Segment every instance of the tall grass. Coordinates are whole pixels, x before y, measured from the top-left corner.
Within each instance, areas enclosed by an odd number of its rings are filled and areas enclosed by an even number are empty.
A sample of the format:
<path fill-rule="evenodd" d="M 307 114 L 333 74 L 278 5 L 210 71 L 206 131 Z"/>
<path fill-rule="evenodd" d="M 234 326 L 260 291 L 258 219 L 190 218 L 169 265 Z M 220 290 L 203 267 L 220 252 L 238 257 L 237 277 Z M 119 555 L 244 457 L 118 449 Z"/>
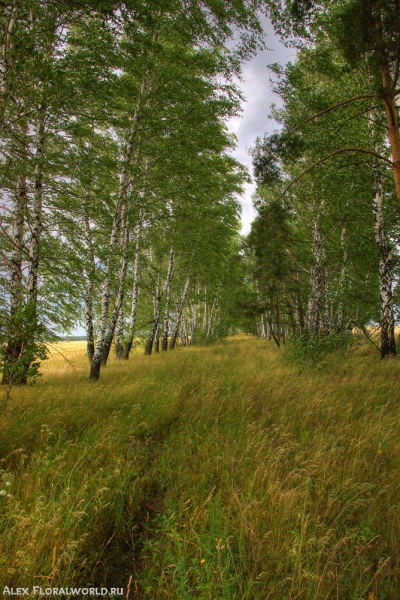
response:
<path fill-rule="evenodd" d="M 352 352 L 348 358 L 332 356 L 317 368 L 299 369 L 283 363 L 282 355 L 269 343 L 242 336 L 208 348 L 179 348 L 175 351 L 149 357 L 135 352 L 128 363 L 109 362 L 98 384 L 88 383 L 83 343 L 63 343 L 58 348 L 76 368 L 76 373 L 55 350 L 43 365 L 44 377 L 35 387 L 13 389 L 6 416 L 0 422 L 0 512 L 0 586 L 90 586 L 123 587 L 128 598 L 159 599 L 286 599 L 397 600 L 400 596 L 400 435 L 400 362 L 382 361 L 366 345 Z"/>

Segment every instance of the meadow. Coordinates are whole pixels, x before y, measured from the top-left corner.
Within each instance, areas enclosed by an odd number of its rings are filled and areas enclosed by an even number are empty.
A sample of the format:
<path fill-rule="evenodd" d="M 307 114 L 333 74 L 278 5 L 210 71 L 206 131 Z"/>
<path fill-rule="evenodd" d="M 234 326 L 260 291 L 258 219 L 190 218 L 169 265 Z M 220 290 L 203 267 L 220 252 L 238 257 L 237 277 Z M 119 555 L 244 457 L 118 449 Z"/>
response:
<path fill-rule="evenodd" d="M 136 350 L 128 362 L 118 363 L 113 357 L 97 383 L 89 383 L 85 342 L 60 342 L 43 364 L 43 377 L 33 386 L 12 389 L 6 414 L 0 418 L 0 586 L 89 586 L 124 587 L 124 597 L 146 599 L 391 600 L 400 599 L 400 362 L 394 359 L 381 361 L 375 349 L 361 344 L 346 356 L 332 355 L 316 367 L 301 367 L 288 364 L 273 343 L 242 335 L 213 346 L 181 348 L 149 357 Z"/>

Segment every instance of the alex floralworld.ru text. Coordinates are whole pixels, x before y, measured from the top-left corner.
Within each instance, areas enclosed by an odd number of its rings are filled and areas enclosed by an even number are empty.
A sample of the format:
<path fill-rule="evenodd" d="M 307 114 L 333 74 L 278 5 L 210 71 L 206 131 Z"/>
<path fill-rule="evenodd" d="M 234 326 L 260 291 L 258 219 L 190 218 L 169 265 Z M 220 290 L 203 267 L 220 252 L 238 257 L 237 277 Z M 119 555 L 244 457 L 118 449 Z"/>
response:
<path fill-rule="evenodd" d="M 124 592 L 124 588 L 48 588 L 43 588 L 39 586 L 33 586 L 32 591 L 34 596 L 123 596 Z M 2 592 L 3 597 L 6 596 L 29 596 L 32 590 L 28 587 L 12 588 L 5 586 Z"/>

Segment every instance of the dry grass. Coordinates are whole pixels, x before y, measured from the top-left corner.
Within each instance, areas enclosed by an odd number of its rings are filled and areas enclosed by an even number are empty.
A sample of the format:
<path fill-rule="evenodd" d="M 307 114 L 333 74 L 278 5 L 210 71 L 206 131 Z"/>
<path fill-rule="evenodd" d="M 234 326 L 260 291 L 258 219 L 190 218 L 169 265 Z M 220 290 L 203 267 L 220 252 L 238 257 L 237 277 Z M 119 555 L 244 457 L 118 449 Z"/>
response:
<path fill-rule="evenodd" d="M 147 357 L 137 351 L 128 363 L 110 362 L 97 385 L 88 382 L 83 342 L 64 343 L 57 346 L 76 370 L 54 349 L 43 367 L 44 377 L 35 387 L 13 390 L 8 413 L 1 421 L 1 489 L 12 496 L 0 495 L 2 518 L 0 526 L 0 585 L 107 586 L 130 588 L 130 598 L 157 599 L 327 599 L 366 600 L 372 592 L 379 600 L 397 600 L 400 595 L 399 459 L 400 367 L 398 360 L 380 362 L 376 352 L 363 345 L 346 358 L 333 357 L 317 369 L 301 370 L 285 365 L 274 345 L 241 335 L 224 344 L 205 348 L 179 348 L 174 352 Z"/>

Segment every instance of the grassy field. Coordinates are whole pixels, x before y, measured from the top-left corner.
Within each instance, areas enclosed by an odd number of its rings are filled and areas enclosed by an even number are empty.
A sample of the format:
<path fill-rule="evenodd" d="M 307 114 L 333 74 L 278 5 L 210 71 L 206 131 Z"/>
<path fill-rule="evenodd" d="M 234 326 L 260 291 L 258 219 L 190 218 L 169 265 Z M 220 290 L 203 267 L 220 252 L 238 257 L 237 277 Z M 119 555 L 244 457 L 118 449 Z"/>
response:
<path fill-rule="evenodd" d="M 43 378 L 33 387 L 12 390 L 7 414 L 1 418 L 0 453 L 0 586 L 73 586 L 124 587 L 124 598 L 156 599 L 393 600 L 400 599 L 400 364 L 398 360 L 380 362 L 378 352 L 363 345 L 346 358 L 334 357 L 317 368 L 300 369 L 286 364 L 272 343 L 240 335 L 216 346 L 187 348 L 149 357 L 136 352 L 128 363 L 112 362 L 103 370 L 99 384 L 88 383 L 84 341 L 57 345 L 76 370 L 55 350 L 43 365 Z"/>

